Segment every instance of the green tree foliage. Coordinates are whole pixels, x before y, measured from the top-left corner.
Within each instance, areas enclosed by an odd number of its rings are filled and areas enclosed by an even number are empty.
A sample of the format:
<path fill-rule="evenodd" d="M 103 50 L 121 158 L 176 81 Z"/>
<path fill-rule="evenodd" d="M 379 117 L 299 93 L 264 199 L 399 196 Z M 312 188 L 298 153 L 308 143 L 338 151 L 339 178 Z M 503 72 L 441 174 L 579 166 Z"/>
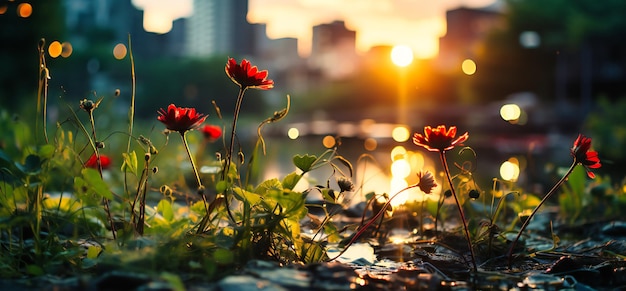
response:
<path fill-rule="evenodd" d="M 481 73 L 476 75 L 472 87 L 484 98 L 492 100 L 500 99 L 508 94 L 518 91 L 533 91 L 545 99 L 554 99 L 557 74 L 557 59 L 561 58 L 565 63 L 563 67 L 568 84 L 568 97 L 577 96 L 581 81 L 580 73 L 587 70 L 594 85 L 593 94 L 597 94 L 608 90 L 614 93 L 614 84 L 625 77 L 623 72 L 626 67 L 626 56 L 623 52 L 626 47 L 626 40 L 619 36 L 626 28 L 626 2 L 618 0 L 601 1 L 585 0 L 570 1 L 566 0 L 508 0 L 504 28 L 493 32 L 486 42 L 478 61 Z M 519 41 L 520 34 L 527 31 L 536 32 L 540 38 L 540 45 L 536 48 L 523 48 Z M 606 64 L 619 67 L 621 74 L 603 75 Z M 584 53 L 589 55 L 589 62 L 594 68 L 585 68 Z"/>

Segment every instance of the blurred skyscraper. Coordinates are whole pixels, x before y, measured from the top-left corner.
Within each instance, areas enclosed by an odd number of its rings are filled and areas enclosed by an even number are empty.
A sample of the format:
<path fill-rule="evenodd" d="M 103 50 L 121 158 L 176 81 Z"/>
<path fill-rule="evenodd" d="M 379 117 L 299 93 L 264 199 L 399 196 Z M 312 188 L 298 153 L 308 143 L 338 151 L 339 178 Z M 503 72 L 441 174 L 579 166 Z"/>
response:
<path fill-rule="evenodd" d="M 219 54 L 246 55 L 254 53 L 253 28 L 247 21 L 246 16 L 248 12 L 248 0 L 194 0 L 193 15 L 188 19 L 186 31 L 186 39 L 185 44 L 187 56 L 196 57 L 204 57 Z"/>
<path fill-rule="evenodd" d="M 309 66 L 313 69 L 320 70 L 323 76 L 333 79 L 337 79 L 344 78 L 351 75 L 356 69 L 358 62 L 356 52 L 356 32 L 346 28 L 344 21 L 335 21 L 331 23 L 318 25 L 313 27 L 312 48 L 311 55 L 309 59 Z"/>

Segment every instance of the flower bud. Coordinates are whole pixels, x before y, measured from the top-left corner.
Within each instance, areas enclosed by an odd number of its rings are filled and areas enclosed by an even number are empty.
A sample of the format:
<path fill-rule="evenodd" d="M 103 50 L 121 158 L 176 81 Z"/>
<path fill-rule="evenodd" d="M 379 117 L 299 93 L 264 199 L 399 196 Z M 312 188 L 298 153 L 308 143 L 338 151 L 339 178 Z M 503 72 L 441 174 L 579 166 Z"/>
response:
<path fill-rule="evenodd" d="M 89 113 L 89 112 L 93 111 L 94 108 L 95 110 L 95 104 L 92 100 L 86 99 L 84 99 L 80 101 L 80 108 Z"/>

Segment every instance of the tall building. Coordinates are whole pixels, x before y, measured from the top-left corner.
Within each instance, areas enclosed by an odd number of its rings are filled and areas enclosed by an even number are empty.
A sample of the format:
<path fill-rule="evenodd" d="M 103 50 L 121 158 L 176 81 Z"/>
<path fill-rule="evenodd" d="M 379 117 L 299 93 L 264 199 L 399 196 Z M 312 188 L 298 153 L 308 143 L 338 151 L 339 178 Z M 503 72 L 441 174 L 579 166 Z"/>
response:
<path fill-rule="evenodd" d="M 312 46 L 311 54 L 309 58 L 309 66 L 313 69 L 320 70 L 323 76 L 332 79 L 338 79 L 349 76 L 356 70 L 358 59 L 356 52 L 356 32 L 351 30 L 347 29 L 343 21 L 335 21 L 331 23 L 318 25 L 313 27 Z"/>
<path fill-rule="evenodd" d="M 246 18 L 248 10 L 248 0 L 194 0 L 193 5 L 193 15 L 188 19 L 187 26 L 185 47 L 187 56 L 196 57 L 205 57 L 217 54 L 242 55 L 251 54 L 254 52 L 253 30 L 251 25 L 247 22 Z"/>
<path fill-rule="evenodd" d="M 459 70 L 464 59 L 476 57 L 475 56 L 483 42 L 489 32 L 495 28 L 504 26 L 504 18 L 500 11 L 501 7 L 496 5 L 478 9 L 462 7 L 450 10 L 446 12 L 446 16 L 447 30 L 446 35 L 440 38 L 439 49 L 439 54 L 437 58 L 437 65 L 442 71 Z"/>

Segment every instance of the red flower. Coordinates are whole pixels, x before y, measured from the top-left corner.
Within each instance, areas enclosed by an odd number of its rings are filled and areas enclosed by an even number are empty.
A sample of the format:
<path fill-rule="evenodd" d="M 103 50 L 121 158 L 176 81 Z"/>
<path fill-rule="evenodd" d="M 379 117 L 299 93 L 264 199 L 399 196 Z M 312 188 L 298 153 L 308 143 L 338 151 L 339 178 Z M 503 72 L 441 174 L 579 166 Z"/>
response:
<path fill-rule="evenodd" d="M 457 130 L 456 126 L 451 126 L 447 131 L 445 125 L 440 125 L 434 129 L 427 125 L 424 129 L 424 135 L 418 133 L 414 133 L 413 139 L 413 143 L 417 145 L 425 148 L 430 151 L 439 151 L 443 152 L 451 149 L 467 140 L 469 136 L 467 132 L 455 139 L 455 137 Z"/>
<path fill-rule="evenodd" d="M 200 130 L 203 134 L 205 138 L 206 139 L 210 141 L 214 141 L 220 137 L 222 133 L 222 131 L 221 127 L 213 125 L 204 125 Z"/>
<path fill-rule="evenodd" d="M 274 80 L 267 80 L 268 73 L 267 69 L 259 72 L 257 66 L 252 66 L 248 60 L 244 59 L 242 60 L 240 66 L 234 58 L 229 58 L 225 68 L 226 73 L 233 82 L 239 85 L 242 89 L 249 88 L 255 88 L 263 90 L 267 90 L 273 88 L 274 84 Z"/>
<path fill-rule="evenodd" d="M 107 156 L 103 154 L 99 154 L 100 159 L 100 163 L 103 170 L 108 169 L 111 165 L 111 159 Z M 85 162 L 84 166 L 90 168 L 98 169 L 97 158 L 95 154 L 95 153 L 90 156 L 90 158 Z"/>
<path fill-rule="evenodd" d="M 181 133 L 188 131 L 197 127 L 204 122 L 207 116 L 196 112 L 195 108 L 187 108 L 177 107 L 173 104 L 170 104 L 167 109 L 167 111 L 161 108 L 158 112 L 159 113 L 158 120 L 165 124 L 167 129 Z"/>
<path fill-rule="evenodd" d="M 573 146 L 570 151 L 575 160 L 575 162 L 584 166 L 587 172 L 588 177 L 594 179 L 596 174 L 592 173 L 590 169 L 596 169 L 602 167 L 597 152 L 590 150 L 591 146 L 591 138 L 586 137 L 580 133 L 575 141 Z"/>
<path fill-rule="evenodd" d="M 419 179 L 420 179 L 418 184 L 416 185 L 419 186 L 420 190 L 427 194 L 430 194 L 433 188 L 437 186 L 437 184 L 431 172 L 427 171 L 423 172 L 421 170 L 418 174 Z"/>

